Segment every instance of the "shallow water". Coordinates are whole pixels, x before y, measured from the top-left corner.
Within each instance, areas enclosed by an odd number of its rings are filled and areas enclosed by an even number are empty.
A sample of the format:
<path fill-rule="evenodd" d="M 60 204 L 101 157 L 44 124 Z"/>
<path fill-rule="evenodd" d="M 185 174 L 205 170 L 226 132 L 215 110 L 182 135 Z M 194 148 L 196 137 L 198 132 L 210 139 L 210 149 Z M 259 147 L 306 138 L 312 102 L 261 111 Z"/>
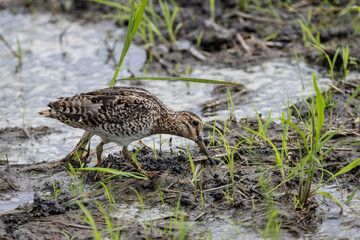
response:
<path fill-rule="evenodd" d="M 104 42 L 107 38 L 111 46 L 115 37 L 124 39 L 124 30 L 116 28 L 112 21 L 92 23 L 70 22 L 47 14 L 25 15 L 14 15 L 6 11 L 0 11 L 1 33 L 16 50 L 16 37 L 20 40 L 23 57 L 23 65 L 19 69 L 17 59 L 11 56 L 4 44 L 0 43 L 0 127 L 25 127 L 48 126 L 57 131 L 40 138 L 0 147 L 0 154 L 7 155 L 11 164 L 18 164 L 57 160 L 66 155 L 78 141 L 83 132 L 37 114 L 40 110 L 45 110 L 48 103 L 61 96 L 68 96 L 108 86 L 117 63 L 111 61 L 107 62 L 107 50 Z M 281 114 L 288 99 L 293 103 L 313 93 L 312 77 L 311 72 L 315 72 L 319 79 L 320 86 L 324 88 L 324 82 L 329 81 L 320 70 L 301 62 L 301 73 L 304 79 L 305 90 L 303 90 L 295 60 L 285 59 L 277 59 L 254 66 L 247 66 L 243 68 L 217 68 L 202 66 L 192 70 L 192 77 L 231 81 L 244 84 L 246 88 L 252 91 L 247 102 L 235 108 L 234 112 L 237 118 L 255 115 L 253 106 L 265 117 L 271 110 L 273 118 Z M 148 89 L 156 95 L 165 103 L 176 110 L 187 109 L 195 112 L 200 115 L 201 104 L 211 99 L 212 85 L 191 83 L 189 93 L 185 83 L 179 82 L 151 81 L 142 81 L 141 87 Z M 314 233 L 307 235 L 306 239 L 326 238 L 330 236 L 347 237 L 360 237 L 357 228 L 352 228 L 359 217 L 359 197 L 358 193 L 350 206 L 344 208 L 344 215 L 340 216 L 338 207 L 330 202 L 330 214 L 325 213 L 326 217 L 321 226 Z M 214 239 L 223 237 L 243 239 L 247 237 L 238 234 L 245 229 L 237 229 L 220 217 L 231 217 L 214 214 L 203 227 L 214 232 Z M 146 53 L 143 47 L 133 44 L 129 51 L 120 77 L 128 77 L 132 72 L 137 76 L 142 76 L 142 71 L 146 58 Z M 34 192 L 25 192 L 20 194 L 0 199 L 1 211 L 11 210 L 24 201 L 31 200 Z M 121 215 L 125 208 L 127 215 L 139 216 L 139 206 L 120 205 L 116 214 Z M 205 121 L 215 118 L 227 118 L 228 111 L 218 111 L 203 117 Z M 153 215 L 170 214 L 168 207 L 163 210 L 151 208 L 146 216 Z M 116 58 L 120 56 L 122 44 L 118 43 L 115 52 Z M 130 81 L 123 81 L 120 85 L 131 86 Z M 60 39 L 61 32 L 67 28 L 66 34 Z M 261 238 L 260 234 L 254 233 L 253 237 Z M 335 227 L 339 227 L 341 231 L 336 230 Z"/>
<path fill-rule="evenodd" d="M 20 205 L 33 200 L 34 195 L 34 191 L 30 190 L 31 191 L 19 192 L 18 192 L 14 194 L 1 194 L 0 201 L 0 213 L 3 212 L 10 211 L 16 208 Z"/>
<path fill-rule="evenodd" d="M 0 153 L 8 156 L 10 163 L 27 163 L 56 160 L 66 155 L 78 141 L 84 131 L 66 126 L 54 120 L 38 115 L 39 111 L 46 109 L 46 105 L 58 97 L 72 95 L 105 87 L 110 83 L 116 64 L 114 61 L 107 62 L 107 50 L 104 42 L 107 38 L 110 46 L 115 38 L 124 39 L 124 29 L 117 29 L 112 21 L 93 23 L 72 22 L 46 14 L 26 15 L 14 15 L 6 11 L 0 11 L 1 32 L 13 48 L 16 49 L 16 39 L 19 39 L 23 55 L 23 63 L 21 68 L 17 69 L 17 59 L 11 56 L 4 44 L 0 44 L 0 70 L 2 74 L 0 84 L 0 116 L 0 127 L 48 126 L 60 131 L 34 141 L 24 141 L 15 146 L 7 146 L 6 151 Z M 255 115 L 252 105 L 265 116 L 272 110 L 274 116 L 279 115 L 283 110 L 288 97 L 294 101 L 312 93 L 311 70 L 320 76 L 318 70 L 301 63 L 301 70 L 304 77 L 305 90 L 301 89 L 296 61 L 287 59 L 277 59 L 276 61 L 266 62 L 260 65 L 247 67 L 243 69 L 225 68 L 215 69 L 211 67 L 204 66 L 193 69 L 192 77 L 205 78 L 230 81 L 244 84 L 246 88 L 252 90 L 248 102 L 240 106 L 236 106 L 235 113 L 238 118 Z M 211 99 L 212 85 L 191 83 L 189 90 L 183 82 L 152 81 L 143 81 L 141 87 L 145 88 L 157 95 L 163 102 L 176 110 L 186 109 L 200 114 L 201 103 Z M 130 72 L 142 77 L 142 71 L 146 58 L 146 53 L 143 47 L 133 44 L 129 51 L 120 77 L 130 77 Z M 228 111 L 218 111 L 204 118 L 205 121 L 215 118 L 224 118 L 228 115 Z M 115 52 L 116 58 L 120 56 L 122 44 L 118 43 Z M 121 85 L 130 86 L 130 81 L 123 81 Z M 176 139 L 182 144 L 187 141 Z M 67 33 L 61 37 L 65 28 Z M 326 81 L 322 77 L 319 81 Z"/>
<path fill-rule="evenodd" d="M 16 71 L 17 59 L 11 56 L 4 44 L 0 44 L 0 68 L 1 76 L 0 87 L 1 91 L 0 98 L 0 127 L 7 127 L 17 126 L 21 127 L 46 125 L 61 131 L 57 134 L 52 134 L 34 143 L 25 142 L 18 146 L 9 146 L 8 152 L 1 152 L 0 154 L 7 154 L 10 163 L 27 163 L 58 159 L 69 151 L 73 145 L 82 136 L 82 131 L 69 128 L 60 123 L 40 116 L 38 112 L 47 108 L 46 106 L 50 101 L 54 101 L 57 97 L 74 95 L 83 92 L 102 88 L 109 84 L 116 66 L 114 62 L 106 63 L 107 57 L 107 52 L 104 42 L 110 35 L 122 37 L 124 33 L 122 29 L 116 28 L 113 23 L 99 22 L 101 23 L 83 25 L 78 22 L 70 23 L 63 19 L 59 21 L 53 16 L 47 14 L 27 15 L 13 15 L 6 11 L 0 12 L 1 33 L 15 49 L 17 36 L 20 42 L 23 55 L 23 63 L 21 69 Z M 133 45 L 129 50 L 128 54 L 130 57 L 125 60 L 124 67 L 135 74 L 140 74 L 147 54 L 143 48 Z M 124 70 L 120 74 L 123 78 L 131 75 L 128 70 Z M 67 30 L 60 44 L 60 36 L 63 29 Z M 117 44 L 116 53 L 120 54 L 122 44 Z M 21 154 L 16 154 L 19 148 L 28 149 Z M 112 46 L 113 38 L 108 41 Z"/>
<path fill-rule="evenodd" d="M 328 192 L 339 200 L 344 209 L 342 214 L 339 207 L 335 202 L 325 199 L 319 195 L 315 197 L 319 205 L 316 214 L 322 217 L 321 222 L 309 232 L 297 239 L 332 239 L 347 238 L 354 239 L 360 237 L 359 227 L 360 207 L 360 192 L 356 193 L 349 205 L 346 205 L 345 202 L 351 193 L 344 190 L 339 191 L 338 185 L 328 185 L 318 190 L 318 192 Z M 206 210 L 206 221 L 197 222 L 195 230 L 200 233 L 211 232 L 213 239 L 263 239 L 261 232 L 254 232 L 252 229 L 253 225 L 252 220 L 254 217 L 251 211 L 247 212 L 234 208 L 233 210 L 221 211 L 214 209 L 210 210 Z M 126 219 L 126 221 L 148 221 L 175 216 L 174 212 L 175 206 L 166 205 L 159 207 L 153 207 L 145 206 L 143 213 L 140 204 L 135 202 L 131 204 L 116 204 L 112 211 L 112 215 L 121 219 Z M 198 210 L 196 211 L 185 211 L 186 219 L 194 219 L 202 212 Z M 286 231 L 281 231 L 279 239 L 296 239 L 292 234 Z M 262 227 L 258 226 L 258 230 L 263 231 Z"/>
<path fill-rule="evenodd" d="M 220 69 L 216 69 L 204 67 L 195 70 L 194 74 L 202 78 L 207 78 L 234 82 L 244 84 L 246 88 L 249 92 L 247 101 L 239 106 L 235 107 L 234 115 L 239 118 L 255 115 L 254 108 L 265 117 L 271 112 L 273 117 L 277 118 L 285 111 L 285 107 L 292 103 L 300 102 L 304 98 L 314 93 L 312 81 L 312 71 L 318 76 L 318 83 L 321 89 L 325 87 L 324 83 L 330 81 L 330 79 L 323 77 L 318 68 L 312 68 L 301 61 L 300 65 L 301 73 L 303 80 L 304 89 L 303 89 L 295 59 L 274 59 L 271 61 L 265 62 L 259 65 L 252 66 L 248 66 L 243 69 L 226 68 Z M 216 112 L 216 115 L 224 116 L 228 116 L 228 110 Z"/>
<path fill-rule="evenodd" d="M 360 193 L 358 190 L 348 205 L 344 204 L 351 193 L 345 190 L 341 190 L 337 185 L 329 185 L 319 189 L 319 192 L 322 191 L 328 192 L 339 200 L 343 207 L 343 213 L 341 213 L 341 210 L 337 204 L 333 201 L 327 200 L 319 196 L 315 197 L 320 204 L 320 208 L 317 209 L 317 214 L 322 215 L 323 219 L 322 223 L 315 229 L 313 233 L 309 233 L 304 236 L 305 239 L 328 239 L 334 236 L 338 239 L 346 238 L 355 239 L 360 238 L 359 224 L 360 212 Z M 357 187 L 351 187 L 352 190 Z"/>

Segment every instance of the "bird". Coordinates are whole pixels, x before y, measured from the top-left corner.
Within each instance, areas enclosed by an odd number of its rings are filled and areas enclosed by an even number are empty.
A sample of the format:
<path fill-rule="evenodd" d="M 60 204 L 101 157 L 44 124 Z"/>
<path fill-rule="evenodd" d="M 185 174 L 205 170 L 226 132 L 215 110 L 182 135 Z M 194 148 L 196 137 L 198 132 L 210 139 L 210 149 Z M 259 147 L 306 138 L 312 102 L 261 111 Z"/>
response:
<path fill-rule="evenodd" d="M 60 97 L 57 101 L 51 102 L 47 105 L 50 109 L 39 112 L 40 115 L 56 119 L 65 124 L 75 128 L 80 128 L 100 137 L 102 141 L 96 146 L 97 162 L 97 166 L 101 168 L 102 164 L 101 156 L 104 144 L 113 142 L 123 147 L 122 154 L 138 172 L 144 173 L 140 166 L 139 167 L 129 154 L 128 146 L 133 142 L 152 135 L 161 134 L 168 134 L 178 136 L 192 140 L 196 143 L 207 157 L 211 164 L 216 164 L 205 144 L 202 137 L 203 124 L 201 118 L 194 113 L 189 111 L 175 111 L 168 107 L 154 95 L 145 89 L 133 87 L 114 86 L 72 96 L 73 97 Z"/>

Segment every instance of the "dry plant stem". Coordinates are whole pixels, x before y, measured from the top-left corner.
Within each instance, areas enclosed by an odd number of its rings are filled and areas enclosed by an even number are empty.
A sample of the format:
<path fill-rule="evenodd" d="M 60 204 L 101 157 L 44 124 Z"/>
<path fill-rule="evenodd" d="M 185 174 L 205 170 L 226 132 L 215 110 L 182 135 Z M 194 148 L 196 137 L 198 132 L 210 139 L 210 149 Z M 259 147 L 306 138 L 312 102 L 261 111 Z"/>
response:
<path fill-rule="evenodd" d="M 166 189 L 170 189 L 174 184 L 179 182 L 179 180 L 177 180 L 175 181 L 169 185 Z"/>
<path fill-rule="evenodd" d="M 189 52 L 191 55 L 201 61 L 204 61 L 208 58 L 200 52 L 200 51 L 193 47 L 192 47 L 188 49 L 185 49 L 185 51 Z"/>
<path fill-rule="evenodd" d="M 260 22 L 274 23 L 277 24 L 284 24 L 284 21 L 274 19 L 274 18 L 261 17 L 250 14 L 244 12 L 236 11 L 235 11 L 230 14 L 230 15 L 234 16 L 238 16 L 242 18 L 248 19 Z M 288 24 L 288 21 L 287 22 Z"/>
<path fill-rule="evenodd" d="M 205 212 L 201 212 L 198 216 L 193 219 L 192 221 L 197 221 L 204 217 L 207 213 Z"/>
<path fill-rule="evenodd" d="M 239 41 L 241 45 L 245 50 L 247 52 L 251 52 L 251 51 L 250 47 L 249 47 L 244 39 L 241 35 L 240 33 L 236 33 L 236 37 L 238 41 Z"/>
<path fill-rule="evenodd" d="M 60 161 L 64 163 L 74 161 L 76 155 L 79 149 L 86 143 L 90 140 L 93 135 L 94 134 L 88 133 L 90 132 L 85 131 L 83 135 L 73 150 L 66 156 L 61 160 Z"/>
<path fill-rule="evenodd" d="M 294 9 L 294 10 L 298 8 L 303 7 L 311 3 L 311 1 L 305 0 L 298 2 L 290 6 L 290 9 Z"/>
<path fill-rule="evenodd" d="M 330 83 L 325 83 L 333 89 L 343 94 L 345 94 L 343 91 L 332 84 Z"/>
<path fill-rule="evenodd" d="M 89 193 L 85 193 L 78 196 L 68 201 L 61 204 L 62 206 L 66 206 L 65 205 L 75 201 L 79 199 L 84 198 L 89 196 L 98 195 L 96 194 L 101 195 L 99 194 L 104 192 L 103 189 L 99 189 Z"/>
<path fill-rule="evenodd" d="M 159 63 L 168 73 L 169 74 L 172 76 L 177 76 L 177 74 L 173 71 L 171 66 L 163 60 L 158 53 L 150 48 L 147 50 L 150 51 L 153 56 Z"/>
<path fill-rule="evenodd" d="M 17 51 L 14 51 L 10 45 L 5 39 L 1 33 L 0 35 L 0 39 L 10 51 L 13 56 L 17 58 L 21 58 L 20 57 L 16 52 Z"/>
<path fill-rule="evenodd" d="M 228 184 L 223 186 L 222 186 L 209 189 L 203 190 L 203 193 L 205 193 L 219 190 L 227 188 L 231 186 L 232 186 L 232 184 Z"/>
<path fill-rule="evenodd" d="M 92 196 L 96 195 L 94 196 L 100 196 L 98 195 L 104 194 L 104 189 L 100 189 L 89 193 L 85 193 L 78 196 L 74 198 L 69 200 L 69 201 L 63 203 L 60 205 L 64 206 L 79 199 L 88 197 Z M 128 188 L 130 187 L 128 186 L 125 187 L 120 190 L 116 192 L 120 193 Z M 135 181 L 136 180 L 131 180 L 129 183 L 129 185 L 134 183 Z"/>
<path fill-rule="evenodd" d="M 0 216 L 8 215 L 19 214 L 26 213 L 26 211 L 12 210 L 14 211 L 2 212 L 1 211 Z"/>
<path fill-rule="evenodd" d="M 216 102 L 212 102 L 210 103 L 205 105 L 202 109 L 203 110 L 215 108 L 217 106 L 228 102 L 228 98 L 224 98 L 222 99 L 214 101 Z M 246 89 L 243 89 L 233 95 L 233 98 L 237 97 L 241 97 L 246 91 Z M 223 126 L 221 126 L 217 121 L 215 127 L 219 129 L 221 131 L 223 131 Z M 227 133 L 229 132 L 228 130 Z"/>
<path fill-rule="evenodd" d="M 331 126 L 340 115 L 347 107 L 347 105 L 345 105 L 338 113 L 329 124 L 325 129 L 324 132 L 326 132 Z"/>
<path fill-rule="evenodd" d="M 163 192 L 178 193 L 182 194 L 181 193 L 183 192 L 176 190 L 166 189 L 162 189 Z"/>
<path fill-rule="evenodd" d="M 84 154 L 86 153 L 82 154 L 81 159 L 85 158 L 87 156 L 85 155 L 91 156 L 97 153 L 95 152 L 97 151 L 93 151 L 89 153 Z M 106 150 L 117 147 L 119 145 L 115 145 L 111 146 L 108 147 L 102 149 L 105 150 Z"/>
<path fill-rule="evenodd" d="M 90 226 L 86 226 L 77 224 L 74 224 L 70 223 L 57 220 L 54 220 L 50 223 L 58 223 L 64 225 L 68 227 L 71 227 L 79 229 L 87 229 L 91 230 L 92 228 Z"/>
<path fill-rule="evenodd" d="M 169 196 L 164 196 L 163 199 L 164 201 L 167 200 L 175 198 L 178 198 L 178 195 L 173 195 Z M 160 200 L 157 202 L 161 202 L 161 200 Z"/>
<path fill-rule="evenodd" d="M 145 147 L 151 150 L 153 150 L 153 148 L 144 143 L 142 140 L 139 140 L 138 142 Z"/>
<path fill-rule="evenodd" d="M 217 205 L 216 205 L 213 203 L 207 200 L 204 200 L 211 205 L 213 207 L 218 210 L 229 210 L 226 208 L 221 207 Z"/>
<path fill-rule="evenodd" d="M 203 157 L 194 158 L 193 160 L 194 164 L 196 162 L 208 160 L 207 156 L 203 156 Z M 227 153 L 222 153 L 224 154 L 218 154 L 210 157 L 215 158 L 226 156 L 227 156 Z"/>

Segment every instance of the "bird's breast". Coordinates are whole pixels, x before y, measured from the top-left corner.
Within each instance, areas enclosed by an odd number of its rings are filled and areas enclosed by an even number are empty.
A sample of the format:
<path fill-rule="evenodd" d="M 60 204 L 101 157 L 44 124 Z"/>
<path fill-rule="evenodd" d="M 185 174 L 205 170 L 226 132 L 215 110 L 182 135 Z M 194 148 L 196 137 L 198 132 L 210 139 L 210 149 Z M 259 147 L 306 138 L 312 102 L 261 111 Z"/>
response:
<path fill-rule="evenodd" d="M 128 145 L 132 142 L 141 139 L 150 135 L 150 129 L 146 126 L 140 126 L 136 124 L 132 124 L 131 122 L 121 124 L 111 123 L 106 123 L 87 129 L 88 131 L 93 133 L 101 138 L 103 142 L 114 142 L 122 146 Z"/>

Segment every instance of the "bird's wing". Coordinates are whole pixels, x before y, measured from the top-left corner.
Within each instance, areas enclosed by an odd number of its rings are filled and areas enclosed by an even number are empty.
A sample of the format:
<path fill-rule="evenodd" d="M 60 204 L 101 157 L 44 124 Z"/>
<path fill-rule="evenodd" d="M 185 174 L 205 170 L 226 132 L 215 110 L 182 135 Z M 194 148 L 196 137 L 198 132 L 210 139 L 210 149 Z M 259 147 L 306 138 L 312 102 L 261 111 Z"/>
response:
<path fill-rule="evenodd" d="M 136 122 L 153 121 L 159 111 L 158 107 L 155 103 L 148 99 L 141 96 L 133 95 L 113 95 L 111 99 L 108 96 L 104 97 L 95 97 L 96 99 L 101 98 L 99 101 L 101 104 L 98 109 L 97 114 L 97 121 L 102 122 L 120 124 L 120 125 L 125 123 Z M 81 120 L 86 121 L 87 117 L 83 117 Z"/>
<path fill-rule="evenodd" d="M 159 111 L 159 105 L 156 99 L 152 99 L 153 95 L 144 90 L 142 92 L 134 87 L 134 91 L 130 91 L 127 89 L 114 91 L 114 89 L 108 88 L 69 97 L 61 98 L 57 101 L 53 102 L 48 105 L 51 109 L 51 116 L 65 123 L 74 127 L 78 127 L 84 124 L 87 126 L 92 127 L 107 123 L 108 124 L 117 124 L 122 125 L 136 122 L 149 124 L 153 121 L 155 121 Z"/>

